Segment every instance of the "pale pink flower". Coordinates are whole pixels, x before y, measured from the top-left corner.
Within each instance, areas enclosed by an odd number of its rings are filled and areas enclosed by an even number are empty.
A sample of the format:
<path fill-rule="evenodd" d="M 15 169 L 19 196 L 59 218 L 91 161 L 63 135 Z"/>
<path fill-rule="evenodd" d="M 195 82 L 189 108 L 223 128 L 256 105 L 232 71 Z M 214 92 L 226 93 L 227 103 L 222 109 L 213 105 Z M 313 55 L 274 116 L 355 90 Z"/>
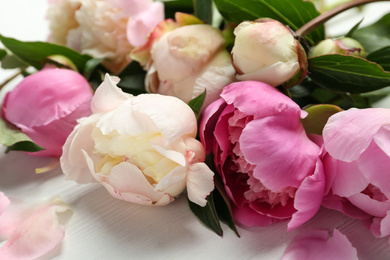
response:
<path fill-rule="evenodd" d="M 63 171 L 67 178 L 83 184 L 94 180 L 100 182 L 108 191 L 115 198 L 146 205 L 166 205 L 187 188 L 188 198 L 203 207 L 206 203 L 205 197 L 214 189 L 213 178 L 213 172 L 204 164 L 205 154 L 204 148 L 200 142 L 195 139 L 197 131 L 197 123 L 195 115 L 188 105 L 174 97 L 152 94 L 146 94 L 135 96 L 123 93 L 116 85 L 118 78 L 110 78 L 107 74 L 104 82 L 98 88 L 92 101 L 92 109 L 93 113 L 90 117 L 82 119 L 67 140 L 64 146 L 64 153 L 60 160 Z"/>
<path fill-rule="evenodd" d="M 160 23 L 151 35 L 148 43 L 143 46 L 136 49 L 132 52 L 132 57 L 141 63 L 147 71 L 145 82 L 146 90 L 151 93 L 156 93 L 178 97 L 182 100 L 187 103 L 192 99 L 200 95 L 206 90 L 206 97 L 203 108 L 213 101 L 217 99 L 224 86 L 234 81 L 234 70 L 232 66 L 229 53 L 224 47 L 225 41 L 220 30 L 212 26 L 200 23 L 200 21 L 188 15 L 182 14 L 177 14 L 175 19 L 180 22 L 175 22 L 169 19 Z M 183 19 L 185 23 L 181 23 Z M 142 52 L 149 52 L 146 54 Z"/>
<path fill-rule="evenodd" d="M 269 19 L 260 19 L 253 22 L 245 21 L 239 24 L 234 30 L 235 38 L 234 46 L 231 53 L 233 65 L 237 72 L 236 76 L 238 80 L 251 80 L 260 81 L 275 86 L 280 85 L 288 81 L 292 80 L 292 85 L 299 83 L 307 74 L 307 60 L 305 51 L 293 34 L 291 30 L 281 23 L 275 20 Z"/>
<path fill-rule="evenodd" d="M 64 226 L 60 223 L 58 213 L 60 213 L 71 210 L 71 207 L 58 198 L 43 204 L 32 206 L 28 206 L 23 203 L 14 202 L 10 203 L 10 201 L 4 194 L 0 192 L 0 237 L 2 241 L 6 240 L 4 244 L 0 247 L 0 259 L 14 260 L 31 259 L 35 259 L 46 254 L 56 247 L 63 239 L 65 235 L 65 231 Z"/>
<path fill-rule="evenodd" d="M 326 207 L 336 209 L 348 215 L 362 220 L 376 237 L 384 237 L 390 235 L 390 176 L 389 172 L 390 166 L 390 110 L 382 108 L 369 108 L 367 109 L 352 109 L 340 112 L 330 117 L 323 131 L 325 148 L 328 154 L 325 158 L 325 172 L 331 182 L 331 192 L 325 199 L 323 203 Z"/>
<path fill-rule="evenodd" d="M 74 71 L 66 69 L 46 68 L 23 79 L 14 89 L 7 93 L 3 102 L 1 110 L 2 117 L 7 121 L 18 128 L 28 136 L 36 143 L 46 149 L 38 152 L 30 153 L 32 155 L 39 156 L 60 157 L 62 153 L 62 147 L 66 139 L 77 123 L 76 120 L 82 117 L 90 115 L 90 103 L 93 93 L 92 88 L 82 75 Z"/>
<path fill-rule="evenodd" d="M 205 145 L 207 153 L 213 152 L 215 165 L 224 182 L 226 191 L 232 202 L 234 215 L 238 223 L 247 226 L 265 226 L 275 222 L 292 219 L 288 225 L 289 230 L 294 229 L 312 217 L 320 207 L 324 191 L 325 179 L 323 172 L 322 163 L 319 159 L 321 152 L 321 148 L 307 137 L 300 120 L 305 114 L 296 103 L 273 87 L 264 83 L 252 81 L 244 81 L 231 84 L 224 88 L 220 99 L 216 101 L 206 108 L 201 122 L 200 131 L 201 142 Z"/>
<path fill-rule="evenodd" d="M 347 237 L 335 229 L 331 234 L 325 230 L 310 230 L 294 237 L 286 249 L 281 259 L 282 260 L 310 260 L 314 259 L 319 260 L 358 260 L 357 252 L 350 242 Z"/>
<path fill-rule="evenodd" d="M 145 43 L 150 32 L 158 23 L 164 19 L 164 8 L 163 3 L 144 0 L 60 0 L 52 2 L 49 6 L 48 13 L 51 32 L 50 40 L 55 43 L 65 45 L 82 53 L 91 55 L 92 57 L 104 59 L 103 64 L 114 73 L 119 73 L 131 60 L 129 54 L 134 47 Z"/>

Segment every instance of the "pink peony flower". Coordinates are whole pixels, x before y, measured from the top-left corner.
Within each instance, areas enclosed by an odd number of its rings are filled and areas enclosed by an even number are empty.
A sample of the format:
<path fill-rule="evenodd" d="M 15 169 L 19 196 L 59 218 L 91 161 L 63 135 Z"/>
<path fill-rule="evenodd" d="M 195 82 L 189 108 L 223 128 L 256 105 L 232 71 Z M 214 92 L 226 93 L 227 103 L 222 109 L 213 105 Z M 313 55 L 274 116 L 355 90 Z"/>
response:
<path fill-rule="evenodd" d="M 33 206 L 27 206 L 23 203 L 11 202 L 4 194 L 0 192 L 0 241 L 7 240 L 0 247 L 0 259 L 18 260 L 27 259 L 35 259 L 49 252 L 57 246 L 63 239 L 65 235 L 65 231 L 64 227 L 60 222 L 57 213 L 59 213 L 71 210 L 70 206 L 64 203 L 61 199 L 57 198 L 47 203 Z"/>
<path fill-rule="evenodd" d="M 135 96 L 123 93 L 116 85 L 120 79 L 106 75 L 105 80 L 97 90 L 92 101 L 92 109 L 93 113 L 90 117 L 81 119 L 79 123 L 67 140 L 64 146 L 64 152 L 60 160 L 62 169 L 67 178 L 83 184 L 94 180 L 100 182 L 112 196 L 119 199 L 145 205 L 165 205 L 171 202 L 186 188 L 190 200 L 202 206 L 206 205 L 206 197 L 214 188 L 213 178 L 214 174 L 204 163 L 205 155 L 204 148 L 200 142 L 195 139 L 197 131 L 197 119 L 189 106 L 177 98 L 155 94 L 146 94 Z"/>
<path fill-rule="evenodd" d="M 322 149 L 307 137 L 300 120 L 304 113 L 292 100 L 271 86 L 260 82 L 245 81 L 231 84 L 224 88 L 220 99 L 216 101 L 206 108 L 201 122 L 200 131 L 201 139 L 206 148 L 207 153 L 213 152 L 215 165 L 224 182 L 226 191 L 233 204 L 234 216 L 238 223 L 247 226 L 265 226 L 275 222 L 291 219 L 288 225 L 289 230 L 294 229 L 312 217 L 320 207 L 323 195 L 325 183 L 322 164 L 319 158 Z"/>
<path fill-rule="evenodd" d="M 65 45 L 78 51 L 92 56 L 92 57 L 106 59 L 102 62 L 111 72 L 118 74 L 131 60 L 129 55 L 134 46 L 143 45 L 147 40 L 148 35 L 157 24 L 164 19 L 164 5 L 160 2 L 153 2 L 149 0 L 59 0 L 51 0 L 48 11 L 51 35 L 49 40 L 54 43 Z"/>
<path fill-rule="evenodd" d="M 282 260 L 313 260 L 311 259 L 321 260 L 358 260 L 356 249 L 352 245 L 346 236 L 345 236 L 336 229 L 331 236 L 327 230 L 310 230 L 293 238 L 293 239 L 286 249 L 281 259 Z"/>
<path fill-rule="evenodd" d="M 37 156 L 60 157 L 62 153 L 62 147 L 66 139 L 77 123 L 76 120 L 90 114 L 90 103 L 93 93 L 92 89 L 87 81 L 78 73 L 69 69 L 46 68 L 25 78 L 11 91 L 6 94 L 2 107 L 1 114 L 4 119 L 18 128 L 28 136 L 36 143 L 46 149 L 45 150 L 29 154 Z"/>
<path fill-rule="evenodd" d="M 384 237 L 390 235 L 390 176 L 389 172 L 390 166 L 390 110 L 382 108 L 371 108 L 367 109 L 352 109 L 340 112 L 330 117 L 323 131 L 325 148 L 328 153 L 324 166 L 326 174 L 331 181 L 331 192 L 324 200 L 324 206 L 338 210 L 348 215 L 362 220 L 376 237 Z"/>
<path fill-rule="evenodd" d="M 234 71 L 229 54 L 224 46 L 225 41 L 220 30 L 214 27 L 202 23 L 196 18 L 186 14 L 176 13 L 176 19 L 178 22 L 169 19 L 162 22 L 156 27 L 148 41 L 145 45 L 133 50 L 132 54 L 132 58 L 140 62 L 144 67 L 147 72 L 145 83 L 147 91 L 151 93 L 156 93 L 178 97 L 182 100 L 187 103 L 207 90 L 203 108 L 218 98 L 223 87 L 234 81 Z"/>

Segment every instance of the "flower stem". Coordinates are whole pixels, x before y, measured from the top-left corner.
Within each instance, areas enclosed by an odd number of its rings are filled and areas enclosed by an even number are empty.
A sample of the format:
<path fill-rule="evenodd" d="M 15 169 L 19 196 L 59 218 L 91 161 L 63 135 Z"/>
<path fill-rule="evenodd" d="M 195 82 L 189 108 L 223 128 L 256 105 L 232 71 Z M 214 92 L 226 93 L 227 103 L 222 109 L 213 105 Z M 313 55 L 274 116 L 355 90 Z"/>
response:
<path fill-rule="evenodd" d="M 389 1 L 387 0 L 353 0 L 355 1 L 348 2 L 340 5 L 320 15 L 307 23 L 300 28 L 296 31 L 296 35 L 304 37 L 305 36 L 311 32 L 316 28 L 324 23 L 338 14 L 351 8 L 366 4 L 368 3 L 384 1 Z"/>
<path fill-rule="evenodd" d="M 1 85 L 0 83 L 0 90 L 6 85 L 24 72 L 22 71 L 26 68 L 23 68 L 21 69 L 16 73 L 9 78 L 5 80 Z"/>

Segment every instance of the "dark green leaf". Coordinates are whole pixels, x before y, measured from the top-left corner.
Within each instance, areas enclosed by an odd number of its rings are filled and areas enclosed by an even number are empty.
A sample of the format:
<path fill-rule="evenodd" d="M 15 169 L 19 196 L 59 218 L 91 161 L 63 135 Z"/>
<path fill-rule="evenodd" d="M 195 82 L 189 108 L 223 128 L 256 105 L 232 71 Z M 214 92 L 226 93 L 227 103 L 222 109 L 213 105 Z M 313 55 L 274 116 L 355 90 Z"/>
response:
<path fill-rule="evenodd" d="M 383 17 L 375 23 L 369 26 L 360 29 L 353 33 L 352 37 L 359 41 L 364 47 L 367 53 L 369 53 L 382 48 L 390 45 L 390 13 Z"/>
<path fill-rule="evenodd" d="M 390 71 L 390 46 L 388 46 L 371 53 L 367 56 L 367 59 L 374 62 L 379 64 L 384 70 L 389 71 Z"/>
<path fill-rule="evenodd" d="M 23 61 L 14 55 L 6 55 L 1 61 L 1 67 L 4 69 L 10 69 L 21 68 L 25 68 L 29 66 Z"/>
<path fill-rule="evenodd" d="M 8 147 L 7 151 L 14 150 L 33 152 L 43 150 L 45 149 L 35 144 L 29 137 L 19 130 L 13 127 L 1 118 L 0 119 L 0 143 Z"/>
<path fill-rule="evenodd" d="M 4 46 L 16 56 L 32 66 L 38 69 L 42 69 L 42 61 L 49 56 L 54 55 L 62 55 L 70 59 L 76 66 L 78 70 L 82 73 L 84 69 L 86 63 L 91 57 L 87 55 L 83 55 L 73 50 L 63 46 L 58 45 L 45 42 L 25 42 L 19 41 L 15 39 L 6 37 L 0 35 L 0 39 Z"/>
<path fill-rule="evenodd" d="M 294 31 L 295 31 L 320 14 L 315 8 L 312 2 L 301 0 L 225 0 L 214 0 L 215 3 L 219 11 L 228 22 L 234 22 L 239 23 L 245 20 L 253 21 L 259 18 L 266 18 L 266 17 L 277 20 L 284 24 L 289 26 Z M 317 42 L 325 38 L 324 26 L 320 26 L 309 34 L 306 38 L 311 45 L 313 45 Z"/>
<path fill-rule="evenodd" d="M 223 235 L 223 231 L 219 221 L 214 202 L 213 197 L 213 193 L 211 193 L 207 198 L 207 202 L 206 206 L 202 207 L 188 200 L 190 209 L 198 218 L 204 225 L 213 231 L 218 235 L 221 236 Z"/>
<path fill-rule="evenodd" d="M 176 12 L 180 12 L 192 14 L 194 12 L 193 7 L 193 0 L 175 0 L 171 1 L 166 1 L 164 2 L 165 16 L 167 18 L 174 18 Z"/>
<path fill-rule="evenodd" d="M 390 86 L 390 72 L 386 72 L 377 64 L 358 57 L 334 54 L 336 55 L 326 55 L 309 58 L 309 76 L 315 83 L 323 87 L 339 92 L 347 92 L 357 94 L 372 91 Z"/>
<path fill-rule="evenodd" d="M 4 49 L 0 49 L 0 62 L 7 54 L 7 53 Z"/>
<path fill-rule="evenodd" d="M 101 65 L 102 59 L 97 58 L 93 58 L 89 60 L 88 60 L 86 64 L 85 63 L 84 74 L 83 72 L 84 77 L 88 80 L 92 75 L 96 68 L 100 65 Z"/>
<path fill-rule="evenodd" d="M 43 150 L 46 150 L 33 142 L 29 141 L 21 141 L 23 142 L 18 142 L 11 146 L 7 147 L 6 153 L 12 150 L 19 151 L 31 152 L 35 152 Z"/>
<path fill-rule="evenodd" d="M 145 86 L 145 77 L 146 73 L 139 64 L 138 62 L 132 61 L 118 76 L 121 80 L 118 85 L 123 91 L 131 94 L 136 95 L 144 93 L 146 93 Z"/>
<path fill-rule="evenodd" d="M 194 6 L 195 16 L 199 18 L 201 20 L 208 24 L 211 24 L 212 22 L 212 0 L 193 0 L 194 4 Z"/>
<path fill-rule="evenodd" d="M 197 115 L 199 114 L 202 106 L 204 102 L 206 95 L 206 88 L 205 91 L 203 93 L 191 100 L 190 100 L 188 104 L 195 113 Z"/>
<path fill-rule="evenodd" d="M 363 21 L 363 19 L 361 19 L 355 26 L 351 28 L 351 30 L 344 36 L 347 37 L 352 37 L 354 33 L 358 30 L 360 25 Z"/>
<path fill-rule="evenodd" d="M 240 237 L 239 233 L 236 226 L 233 216 L 233 214 L 231 204 L 227 194 L 224 188 L 221 178 L 217 175 L 216 174 L 215 179 L 216 188 L 213 193 L 217 212 L 220 220 L 229 226 L 229 228 L 233 230 L 238 237 Z"/>

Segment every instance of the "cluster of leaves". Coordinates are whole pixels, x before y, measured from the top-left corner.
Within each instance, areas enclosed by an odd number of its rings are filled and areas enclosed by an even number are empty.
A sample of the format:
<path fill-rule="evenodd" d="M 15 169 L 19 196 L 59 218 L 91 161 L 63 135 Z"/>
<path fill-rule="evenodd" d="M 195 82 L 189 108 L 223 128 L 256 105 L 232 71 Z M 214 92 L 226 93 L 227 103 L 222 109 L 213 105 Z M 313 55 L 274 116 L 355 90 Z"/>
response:
<path fill-rule="evenodd" d="M 373 101 L 389 93 L 390 79 L 390 37 L 390 13 L 371 26 L 361 28 L 357 25 L 349 32 L 348 36 L 356 39 L 363 45 L 368 55 L 366 59 L 343 55 L 326 55 L 309 58 L 309 75 L 302 83 L 290 89 L 291 97 L 303 107 L 312 104 L 334 104 L 343 108 L 356 107 L 369 107 Z M 268 17 L 279 21 L 295 31 L 308 22 L 320 15 L 311 2 L 302 0 L 176 0 L 172 1 L 164 1 L 166 17 L 173 18 L 175 12 L 192 13 L 207 23 L 215 25 L 215 7 L 223 18 L 218 26 L 222 29 L 246 20 L 255 20 L 262 17 Z M 0 40 L 7 49 L 0 49 L 0 58 L 2 69 L 19 68 L 23 75 L 28 75 L 27 68 L 32 67 L 40 71 L 46 62 L 53 62 L 46 58 L 53 55 L 61 55 L 70 60 L 81 74 L 90 82 L 94 89 L 99 86 L 108 70 L 101 64 L 101 60 L 77 52 L 66 47 L 44 42 L 24 42 L 0 35 Z M 190 202 L 190 208 L 203 223 L 221 236 L 223 232 L 220 223 L 221 219 L 238 234 L 234 223 L 230 204 L 218 175 L 215 180 L 217 189 L 208 198 L 208 205 L 202 208 Z M 36 145 L 25 135 L 5 122 L 0 120 L 0 142 L 9 146 L 9 150 L 18 150 L 37 151 L 43 148 Z M 132 62 L 118 75 L 121 79 L 119 86 L 126 92 L 136 95 L 145 92 L 144 85 L 145 72 L 136 62 Z M 326 38 L 324 26 L 322 24 L 305 37 L 306 42 L 311 46 Z M 202 95 L 188 104 L 198 113 L 205 95 Z M 209 157 L 209 166 L 212 167 L 212 157 Z"/>

